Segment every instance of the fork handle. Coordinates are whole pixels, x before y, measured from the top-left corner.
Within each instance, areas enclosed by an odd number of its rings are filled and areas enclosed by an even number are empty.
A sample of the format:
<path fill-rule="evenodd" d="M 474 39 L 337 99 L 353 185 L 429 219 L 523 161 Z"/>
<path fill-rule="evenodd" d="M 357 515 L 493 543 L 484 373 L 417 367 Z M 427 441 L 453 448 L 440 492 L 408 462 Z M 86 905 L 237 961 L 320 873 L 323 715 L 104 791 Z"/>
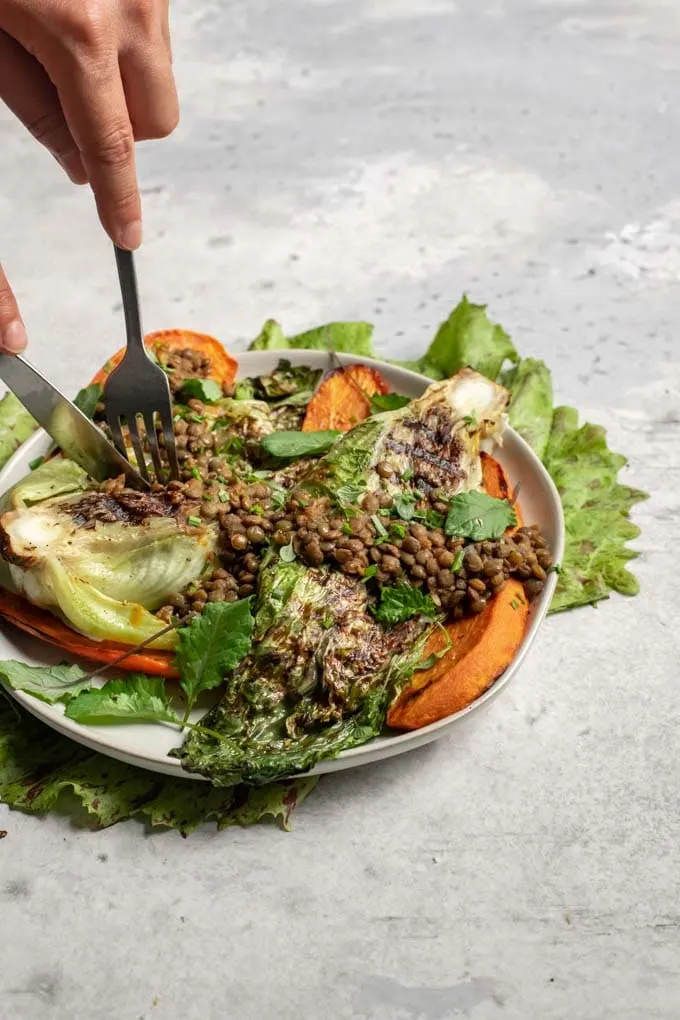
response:
<path fill-rule="evenodd" d="M 120 248 L 114 245 L 117 266 L 122 296 L 128 349 L 141 352 L 148 357 L 144 344 L 144 337 L 142 325 L 134 260 L 132 252 Z"/>

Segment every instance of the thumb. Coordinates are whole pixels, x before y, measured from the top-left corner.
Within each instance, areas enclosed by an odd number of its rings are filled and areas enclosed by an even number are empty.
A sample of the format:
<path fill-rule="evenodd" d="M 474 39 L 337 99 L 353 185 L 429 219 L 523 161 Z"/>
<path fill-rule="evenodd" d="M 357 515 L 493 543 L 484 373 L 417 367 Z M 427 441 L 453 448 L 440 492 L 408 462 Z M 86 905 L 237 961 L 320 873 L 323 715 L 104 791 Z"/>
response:
<path fill-rule="evenodd" d="M 0 266 L 0 353 L 13 354 L 20 354 L 27 345 L 26 331 L 20 315 L 16 300 L 1 265 Z"/>

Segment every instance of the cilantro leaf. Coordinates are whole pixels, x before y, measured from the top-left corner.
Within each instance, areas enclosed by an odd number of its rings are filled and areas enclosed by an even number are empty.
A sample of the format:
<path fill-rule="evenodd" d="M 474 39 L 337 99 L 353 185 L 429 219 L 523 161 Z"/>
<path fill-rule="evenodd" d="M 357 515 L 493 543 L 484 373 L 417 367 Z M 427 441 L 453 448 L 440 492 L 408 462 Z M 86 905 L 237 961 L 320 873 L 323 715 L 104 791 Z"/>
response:
<path fill-rule="evenodd" d="M 365 491 L 364 486 L 357 484 L 347 483 L 338 488 L 336 494 L 337 501 L 340 506 L 345 507 L 355 505 L 360 497 Z"/>
<path fill-rule="evenodd" d="M 407 405 L 411 402 L 410 398 L 396 393 L 389 393 L 384 395 L 376 394 L 370 397 L 370 408 L 371 414 L 376 414 L 399 409 Z"/>
<path fill-rule="evenodd" d="M 0 662 L 0 681 L 12 689 L 28 693 L 49 704 L 65 701 L 89 687 L 92 681 L 82 679 L 86 674 L 79 666 L 64 664 L 49 666 L 31 666 L 15 660 Z"/>
<path fill-rule="evenodd" d="M 399 584 L 392 587 L 386 587 L 381 590 L 380 602 L 372 611 L 376 619 L 385 624 L 392 625 L 403 622 L 416 615 L 422 615 L 433 618 L 437 616 L 439 611 L 431 597 L 420 590 L 407 584 Z"/>
<path fill-rule="evenodd" d="M 183 398 L 195 398 L 207 403 L 215 403 L 221 399 L 223 395 L 221 386 L 214 380 L 210 379 L 188 378 L 183 384 L 181 390 L 181 394 Z"/>
<path fill-rule="evenodd" d="M 413 520 L 415 513 L 415 497 L 410 493 L 404 492 L 397 494 L 394 498 L 394 507 L 399 517 L 407 522 Z"/>
<path fill-rule="evenodd" d="M 187 627 L 178 630 L 179 646 L 176 656 L 176 663 L 181 675 L 180 684 L 187 697 L 187 715 L 200 693 L 219 686 L 227 673 L 237 665 L 250 649 L 252 638 L 253 623 L 250 598 L 231 603 L 208 603 L 202 614 Z"/>
<path fill-rule="evenodd" d="M 296 557 L 295 550 L 292 541 L 289 544 L 284 546 L 279 549 L 279 554 L 281 561 L 289 563 L 295 561 Z"/>
<path fill-rule="evenodd" d="M 307 432 L 291 430 L 274 432 L 264 437 L 261 444 L 264 450 L 272 456 L 278 459 L 292 459 L 304 456 L 325 453 L 342 433 L 332 430 Z"/>
<path fill-rule="evenodd" d="M 132 674 L 128 676 L 110 680 L 103 688 L 92 688 L 80 693 L 67 702 L 65 713 L 68 718 L 83 724 L 103 724 L 117 722 L 143 722 L 160 721 L 179 723 L 179 718 L 171 706 L 163 678 L 141 674 Z"/>
<path fill-rule="evenodd" d="M 456 494 L 450 501 L 450 507 L 445 524 L 445 532 L 447 536 L 455 536 L 480 541 L 500 538 L 508 527 L 516 526 L 517 521 L 513 507 L 505 500 L 501 500 L 490 496 L 486 493 L 477 491 Z"/>
<path fill-rule="evenodd" d="M 363 573 L 363 579 L 368 580 L 375 576 L 378 570 L 378 566 L 375 562 L 366 568 Z"/>

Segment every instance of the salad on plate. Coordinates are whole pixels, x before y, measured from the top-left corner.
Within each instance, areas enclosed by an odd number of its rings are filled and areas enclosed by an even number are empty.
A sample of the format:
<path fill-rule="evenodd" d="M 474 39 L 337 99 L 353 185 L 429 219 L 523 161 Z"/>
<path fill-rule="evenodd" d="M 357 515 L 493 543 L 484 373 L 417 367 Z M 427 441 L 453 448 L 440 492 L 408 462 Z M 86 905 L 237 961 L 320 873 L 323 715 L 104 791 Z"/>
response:
<path fill-rule="evenodd" d="M 31 465 L 31 471 L 0 498 L 0 616 L 71 655 L 71 663 L 34 667 L 15 661 L 0 663 L 0 676 L 8 687 L 63 706 L 66 717 L 89 726 L 138 721 L 170 726 L 169 747 L 187 771 L 207 776 L 215 785 L 258 784 L 294 774 L 387 732 L 419 729 L 461 710 L 488 689 L 513 660 L 525 633 L 532 603 L 556 566 L 546 539 L 522 511 L 494 451 L 506 426 L 510 395 L 505 385 L 465 366 L 412 399 L 392 391 L 386 377 L 374 365 L 341 363 L 327 372 L 281 358 L 270 373 L 237 379 L 238 364 L 216 339 L 177 329 L 149 335 L 147 349 L 168 373 L 173 399 L 181 479 L 137 493 L 117 477 L 98 484 L 58 451 Z M 117 354 L 79 396 L 79 404 L 106 431 L 100 399 L 102 383 L 117 362 Z M 103 684 L 88 675 L 99 664 L 116 666 L 114 676 Z"/>

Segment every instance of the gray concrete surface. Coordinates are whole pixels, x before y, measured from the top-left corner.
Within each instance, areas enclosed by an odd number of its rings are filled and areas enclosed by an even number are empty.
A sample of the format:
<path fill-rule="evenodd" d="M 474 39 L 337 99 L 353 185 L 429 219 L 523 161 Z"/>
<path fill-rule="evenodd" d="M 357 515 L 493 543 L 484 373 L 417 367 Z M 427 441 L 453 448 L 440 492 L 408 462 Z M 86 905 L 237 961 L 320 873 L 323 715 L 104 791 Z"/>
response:
<path fill-rule="evenodd" d="M 675 1020 L 680 1014 L 680 969 L 677 570 L 680 446 L 678 327 L 680 320 L 680 17 L 676 0 L 183 0 L 172 5 L 183 122 L 174 139 L 140 149 L 147 238 L 140 264 L 148 328 L 187 324 L 242 346 L 272 314 L 290 330 L 337 316 L 375 319 L 382 349 L 396 355 L 416 354 L 463 290 L 488 303 L 524 352 L 543 356 L 554 366 L 558 395 L 609 427 L 612 443 L 632 458 L 628 481 L 652 490 L 653 499 L 639 509 L 642 596 L 551 619 L 517 682 L 466 730 L 420 753 L 326 780 L 297 816 L 290 836 L 268 827 L 217 834 L 208 827 L 187 841 L 130 823 L 94 835 L 55 817 L 40 821 L 0 810 L 8 837 L 0 843 L 0 1016 L 9 1020 L 262 1020 L 393 1020 Z M 32 357 L 71 391 L 121 341 L 122 330 L 112 261 L 85 191 L 76 191 L 6 114 L 0 114 L 0 251 L 20 296 L 33 339 Z"/>

